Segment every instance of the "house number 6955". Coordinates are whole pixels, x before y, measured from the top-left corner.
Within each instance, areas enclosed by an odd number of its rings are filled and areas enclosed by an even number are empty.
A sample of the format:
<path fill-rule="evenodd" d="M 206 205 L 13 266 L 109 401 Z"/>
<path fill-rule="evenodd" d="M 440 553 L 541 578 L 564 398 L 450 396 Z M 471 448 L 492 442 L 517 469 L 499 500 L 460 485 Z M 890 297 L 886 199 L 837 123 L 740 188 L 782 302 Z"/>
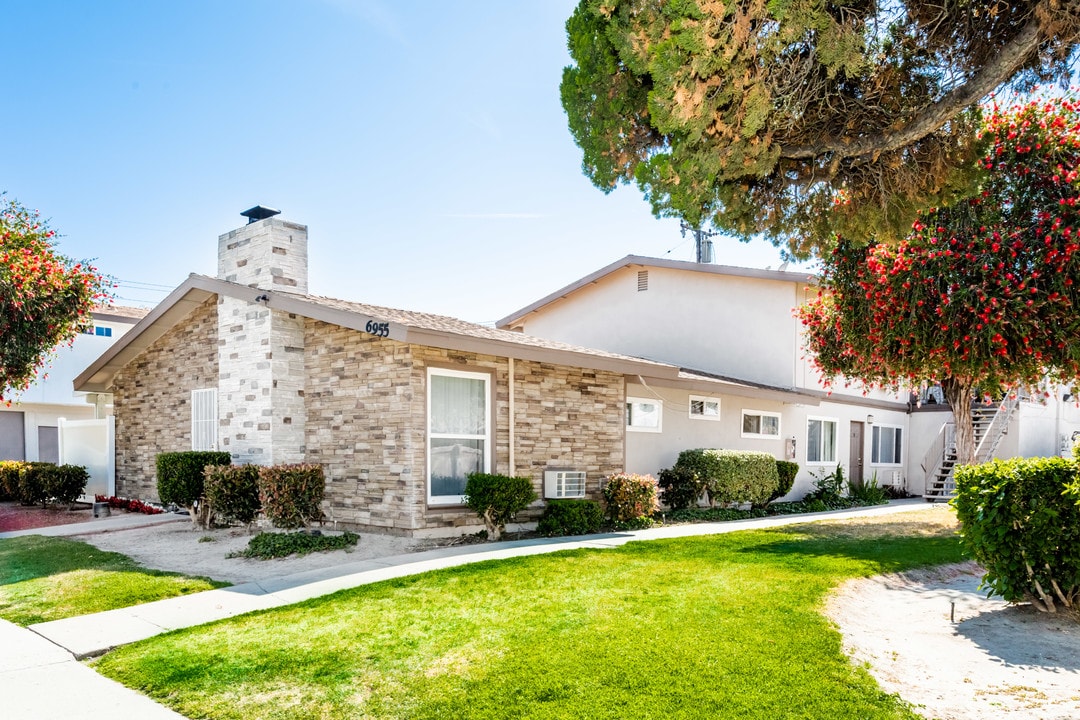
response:
<path fill-rule="evenodd" d="M 389 333 L 389 322 L 382 322 L 368 321 L 365 327 L 365 331 L 380 337 L 388 337 Z"/>

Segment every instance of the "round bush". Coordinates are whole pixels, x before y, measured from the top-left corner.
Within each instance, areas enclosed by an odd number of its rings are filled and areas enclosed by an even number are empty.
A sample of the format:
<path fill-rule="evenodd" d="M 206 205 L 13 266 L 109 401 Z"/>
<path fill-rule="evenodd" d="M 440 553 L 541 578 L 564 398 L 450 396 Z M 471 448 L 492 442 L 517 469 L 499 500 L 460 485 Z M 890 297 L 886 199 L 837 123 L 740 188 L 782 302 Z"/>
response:
<path fill-rule="evenodd" d="M 465 490 L 465 503 L 483 519 L 490 540 L 499 540 L 507 522 L 511 521 L 517 513 L 524 509 L 537 498 L 531 479 L 526 477 L 517 477 L 480 473 L 472 473 L 468 475 Z"/>
<path fill-rule="evenodd" d="M 609 476 L 603 490 L 603 494 L 610 520 L 617 525 L 638 527 L 651 525 L 650 519 L 659 509 L 659 502 L 657 496 L 657 480 L 650 475 L 642 475 L 626 473 L 617 473 Z"/>
<path fill-rule="evenodd" d="M 581 499 L 554 499 L 548 501 L 545 510 L 538 523 L 537 531 L 546 536 L 583 535 L 598 532 L 603 523 L 603 512 L 598 502 Z"/>
<path fill-rule="evenodd" d="M 679 510 L 695 507 L 704 490 L 704 482 L 701 476 L 690 467 L 677 465 L 675 467 L 661 470 L 658 476 L 658 485 L 662 492 L 662 501 L 672 510 Z"/>

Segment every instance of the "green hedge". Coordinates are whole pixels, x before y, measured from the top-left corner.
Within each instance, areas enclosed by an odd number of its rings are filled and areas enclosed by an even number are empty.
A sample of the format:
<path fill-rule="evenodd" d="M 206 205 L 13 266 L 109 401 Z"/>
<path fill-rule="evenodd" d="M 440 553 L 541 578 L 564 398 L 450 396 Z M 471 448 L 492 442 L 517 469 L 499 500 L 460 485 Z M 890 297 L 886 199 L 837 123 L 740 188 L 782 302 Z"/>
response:
<path fill-rule="evenodd" d="M 209 465 L 226 465 L 231 463 L 230 453 L 218 451 L 185 451 L 179 452 L 160 453 L 156 458 L 157 486 L 159 498 L 162 503 L 170 503 L 190 509 L 194 507 L 204 495 L 204 468 Z"/>
<path fill-rule="evenodd" d="M 658 485 L 662 494 L 662 501 L 672 510 L 680 510 L 694 507 L 705 490 L 705 482 L 703 477 L 693 468 L 676 464 L 673 468 L 661 470 L 658 475 Z"/>
<path fill-rule="evenodd" d="M 276 527 L 289 529 L 309 526 L 323 517 L 321 505 L 325 492 L 325 478 L 322 466 L 315 464 L 287 464 L 259 468 L 259 498 L 263 511 Z"/>
<path fill-rule="evenodd" d="M 218 519 L 247 524 L 252 523 L 256 518 L 260 509 L 258 481 L 259 466 L 245 464 L 236 466 L 232 465 L 209 465 L 204 468 L 204 491 L 210 512 Z"/>
<path fill-rule="evenodd" d="M 515 515 L 537 499 L 531 478 L 479 473 L 472 473 L 467 476 L 465 491 L 465 504 L 482 518 L 490 540 L 499 540 L 507 522 L 511 521 Z"/>
<path fill-rule="evenodd" d="M 52 465 L 44 471 L 45 491 L 49 501 L 59 504 L 65 504 L 71 506 L 84 492 L 89 476 L 87 469 L 83 466 L 68 464 Z"/>
<path fill-rule="evenodd" d="M 19 479 L 22 468 L 27 464 L 22 461 L 0 461 L 0 501 L 15 500 L 19 498 Z"/>
<path fill-rule="evenodd" d="M 694 449 L 681 452 L 675 466 L 693 471 L 703 481 L 711 503 L 730 504 L 750 503 L 754 505 L 765 505 L 779 487 L 779 478 L 775 457 L 765 452 L 716 449 Z"/>
<path fill-rule="evenodd" d="M 952 502 L 961 523 L 960 533 L 965 547 L 986 570 L 982 583 L 992 593 L 1012 602 L 1027 600 L 1040 610 L 1054 612 L 1061 606 L 1075 608 L 1080 589 L 1080 483 L 1076 459 L 1056 458 L 1020 458 L 957 468 L 955 474 L 957 496 Z"/>
<path fill-rule="evenodd" d="M 547 506 L 538 523 L 537 531 L 542 535 L 549 536 L 583 535 L 599 531 L 603 523 L 603 510 L 597 502 L 584 499 L 553 499 L 547 501 Z"/>

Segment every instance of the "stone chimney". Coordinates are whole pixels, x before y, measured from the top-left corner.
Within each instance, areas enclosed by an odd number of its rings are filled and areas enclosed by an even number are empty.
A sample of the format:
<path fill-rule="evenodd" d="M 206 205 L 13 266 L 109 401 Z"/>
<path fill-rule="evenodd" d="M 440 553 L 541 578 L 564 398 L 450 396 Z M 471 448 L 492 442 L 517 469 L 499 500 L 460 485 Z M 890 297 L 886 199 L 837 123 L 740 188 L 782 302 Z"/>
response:
<path fill-rule="evenodd" d="M 250 219 L 247 225 L 220 236 L 218 243 L 218 277 L 228 281 L 263 289 L 303 294 L 308 293 L 308 272 L 307 227 L 277 218 L 279 211 L 261 206 L 257 206 L 240 214 Z"/>
<path fill-rule="evenodd" d="M 231 452 L 234 462 L 264 465 L 303 462 L 305 453 L 306 407 L 304 396 L 304 317 L 269 307 L 272 302 L 252 302 L 221 296 L 218 305 L 218 387 L 219 437 L 221 449 Z M 241 214 L 250 219 L 247 225 L 218 237 L 218 277 L 224 280 L 276 292 L 307 294 L 307 227 L 276 218 L 278 211 L 258 206 Z"/>

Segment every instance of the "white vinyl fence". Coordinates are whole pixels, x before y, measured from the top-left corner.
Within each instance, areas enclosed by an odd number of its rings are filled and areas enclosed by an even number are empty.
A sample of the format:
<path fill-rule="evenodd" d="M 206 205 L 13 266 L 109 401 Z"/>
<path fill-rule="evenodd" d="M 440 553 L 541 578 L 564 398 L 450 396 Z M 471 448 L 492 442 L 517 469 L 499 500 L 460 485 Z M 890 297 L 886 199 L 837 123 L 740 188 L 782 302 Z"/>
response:
<path fill-rule="evenodd" d="M 82 465 L 87 468 L 90 477 L 84 494 L 92 499 L 95 494 L 111 496 L 115 494 L 115 441 L 114 434 L 115 420 L 112 416 L 101 419 L 69 421 L 63 418 L 59 418 L 58 427 L 60 464 Z"/>

